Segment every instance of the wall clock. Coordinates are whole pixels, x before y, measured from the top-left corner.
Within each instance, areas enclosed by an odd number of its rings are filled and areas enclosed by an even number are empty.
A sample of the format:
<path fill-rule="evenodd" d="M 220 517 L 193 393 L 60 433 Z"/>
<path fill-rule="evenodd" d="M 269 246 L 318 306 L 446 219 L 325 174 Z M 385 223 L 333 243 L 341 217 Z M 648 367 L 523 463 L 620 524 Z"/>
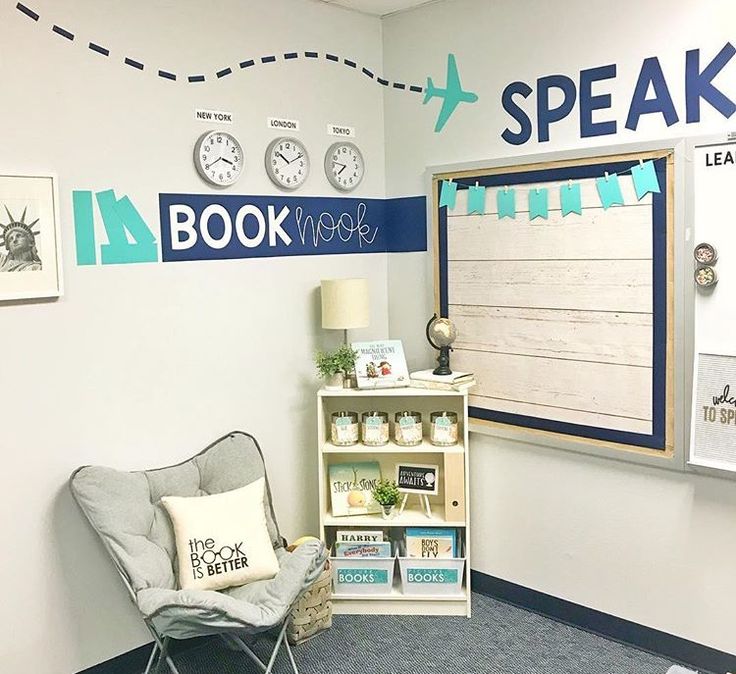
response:
<path fill-rule="evenodd" d="M 224 187 L 234 184 L 240 176 L 244 167 L 244 158 L 242 148 L 238 140 L 231 133 L 220 131 L 208 131 L 198 139 L 194 149 L 194 162 L 198 172 L 204 180 L 217 187 Z"/>
<path fill-rule="evenodd" d="M 365 170 L 365 165 L 362 154 L 357 146 L 351 142 L 339 141 L 330 146 L 326 153 L 324 165 L 327 178 L 332 185 L 341 191 L 350 191 L 356 188 L 363 178 Z"/>
<path fill-rule="evenodd" d="M 289 190 L 294 190 L 304 184 L 309 173 L 310 163 L 307 151 L 302 141 L 289 137 L 280 137 L 273 140 L 269 145 L 265 154 L 265 167 L 269 177 L 278 187 Z"/>

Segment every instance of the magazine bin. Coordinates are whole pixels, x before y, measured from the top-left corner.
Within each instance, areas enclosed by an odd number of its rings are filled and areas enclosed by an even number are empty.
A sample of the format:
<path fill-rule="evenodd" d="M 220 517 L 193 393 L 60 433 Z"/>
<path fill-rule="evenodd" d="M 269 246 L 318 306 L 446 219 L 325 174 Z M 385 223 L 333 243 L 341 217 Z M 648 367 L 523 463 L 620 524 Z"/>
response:
<path fill-rule="evenodd" d="M 391 593 L 393 582 L 395 562 L 395 557 L 383 558 L 355 558 L 331 557 L 330 561 L 333 572 L 334 595 L 385 595 Z"/>
<path fill-rule="evenodd" d="M 462 595 L 462 586 L 466 558 L 442 558 L 436 559 L 399 557 L 403 595 Z"/>

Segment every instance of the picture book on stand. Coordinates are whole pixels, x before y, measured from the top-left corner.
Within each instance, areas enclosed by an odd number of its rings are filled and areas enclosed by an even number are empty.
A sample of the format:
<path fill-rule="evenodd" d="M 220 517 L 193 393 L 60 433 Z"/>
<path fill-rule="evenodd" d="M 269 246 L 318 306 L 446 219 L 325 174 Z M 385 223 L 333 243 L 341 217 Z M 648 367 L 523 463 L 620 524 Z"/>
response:
<path fill-rule="evenodd" d="M 358 352 L 355 368 L 358 388 L 363 389 L 405 387 L 409 385 L 409 375 L 402 344 L 400 340 L 383 340 L 385 341 L 357 342 L 352 343 L 352 348 Z"/>

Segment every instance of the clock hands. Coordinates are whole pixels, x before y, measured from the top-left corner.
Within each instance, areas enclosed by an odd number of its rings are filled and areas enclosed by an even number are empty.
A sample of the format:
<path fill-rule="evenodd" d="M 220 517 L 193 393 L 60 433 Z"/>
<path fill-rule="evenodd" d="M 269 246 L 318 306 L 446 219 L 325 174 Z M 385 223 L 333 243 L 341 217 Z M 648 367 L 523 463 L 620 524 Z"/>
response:
<path fill-rule="evenodd" d="M 340 175 L 345 168 L 346 168 L 346 164 L 343 164 L 339 162 L 337 162 L 333 160 L 333 164 L 342 167 L 338 172 L 337 175 Z"/>
<path fill-rule="evenodd" d="M 210 168 L 218 161 L 219 161 L 223 158 L 220 157 L 214 161 L 209 164 Z"/>
<path fill-rule="evenodd" d="M 282 159 L 288 164 L 292 163 L 281 153 L 280 152 L 276 152 L 276 156 L 278 156 Z"/>
<path fill-rule="evenodd" d="M 234 163 L 223 157 L 219 158 L 221 159 L 225 162 L 232 166 L 234 165 Z"/>

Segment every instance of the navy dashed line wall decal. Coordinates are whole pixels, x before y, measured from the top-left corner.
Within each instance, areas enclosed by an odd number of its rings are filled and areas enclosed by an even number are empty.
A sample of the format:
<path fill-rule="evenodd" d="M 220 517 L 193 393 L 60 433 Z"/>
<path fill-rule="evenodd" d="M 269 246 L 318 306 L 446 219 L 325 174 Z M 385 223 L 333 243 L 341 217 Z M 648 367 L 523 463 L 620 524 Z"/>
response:
<path fill-rule="evenodd" d="M 52 31 L 70 40 L 74 40 L 74 35 L 70 32 L 59 26 L 53 24 Z"/>
<path fill-rule="evenodd" d="M 16 4 L 16 8 L 27 16 L 35 21 L 39 21 L 39 15 L 27 7 L 20 3 Z"/>
<path fill-rule="evenodd" d="M 90 42 L 88 46 L 90 50 L 94 51 L 100 54 L 105 56 L 109 56 L 109 50 L 103 47 L 92 42 Z"/>
<path fill-rule="evenodd" d="M 324 53 L 324 58 L 329 61 L 337 63 L 341 62 L 350 68 L 358 70 L 364 75 L 385 87 L 391 84 L 388 80 L 378 76 L 368 68 L 360 66 L 353 60 L 329 53 Z M 259 62 L 264 65 L 276 62 L 279 58 L 275 55 L 267 55 L 256 59 L 248 59 L 239 63 L 240 70 L 255 66 Z M 15 5 L 17 10 L 34 21 L 38 22 L 40 18 L 39 14 L 27 6 L 19 2 Z M 416 85 L 408 85 L 398 82 L 393 82 L 393 89 L 418 93 L 424 92 L 424 88 Z M 76 34 L 53 23 L 51 31 L 73 42 Z M 109 57 L 111 53 L 109 49 L 95 42 L 89 41 L 88 46 L 89 50 L 101 55 Z M 162 69 L 155 70 L 159 78 L 171 81 L 178 81 L 178 77 L 175 73 Z M 142 72 L 145 68 L 143 63 L 128 57 L 123 57 L 123 63 Z M 206 81 L 206 77 L 203 73 L 186 76 L 186 81 L 190 83 L 200 83 Z M 232 68 L 228 67 L 215 72 L 216 77 L 220 79 L 233 73 Z M 300 52 L 284 52 L 283 57 L 285 61 L 295 60 L 299 58 Z M 304 58 L 316 59 L 320 57 L 318 51 L 304 51 Z"/>

